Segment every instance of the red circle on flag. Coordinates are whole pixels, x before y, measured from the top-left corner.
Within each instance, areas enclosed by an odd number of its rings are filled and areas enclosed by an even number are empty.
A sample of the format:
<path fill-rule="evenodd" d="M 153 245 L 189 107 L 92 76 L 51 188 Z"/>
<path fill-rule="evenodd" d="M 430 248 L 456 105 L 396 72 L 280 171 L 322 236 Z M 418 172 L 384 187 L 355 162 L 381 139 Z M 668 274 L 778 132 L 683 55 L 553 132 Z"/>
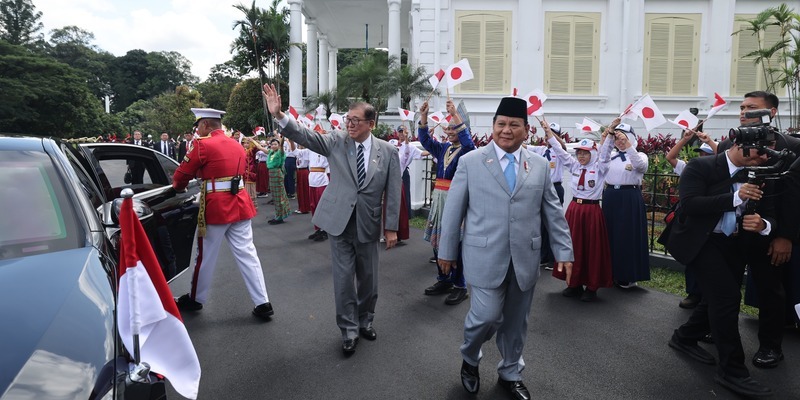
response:
<path fill-rule="evenodd" d="M 590 126 L 583 126 L 582 129 L 584 131 L 590 131 L 592 130 Z"/>
<path fill-rule="evenodd" d="M 451 70 L 451 78 L 456 80 L 460 79 L 463 73 L 463 72 L 460 67 L 456 67 Z"/>
<path fill-rule="evenodd" d="M 339 126 L 339 122 L 338 120 L 334 120 L 333 119 L 332 124 L 334 127 L 338 127 Z"/>
<path fill-rule="evenodd" d="M 437 122 L 439 121 L 439 117 L 437 116 L 433 116 L 430 118 Z"/>
<path fill-rule="evenodd" d="M 688 121 L 684 120 L 680 120 L 679 122 L 678 120 L 678 124 L 685 127 L 688 127 Z"/>
<path fill-rule="evenodd" d="M 642 110 L 642 116 L 645 118 L 649 119 L 654 117 L 655 115 L 655 113 L 653 109 L 649 107 L 644 107 Z"/>
<path fill-rule="evenodd" d="M 542 104 L 538 96 L 531 96 L 528 101 L 531 103 L 531 107 L 532 107 L 534 111 L 539 109 L 540 107 L 541 109 Z"/>

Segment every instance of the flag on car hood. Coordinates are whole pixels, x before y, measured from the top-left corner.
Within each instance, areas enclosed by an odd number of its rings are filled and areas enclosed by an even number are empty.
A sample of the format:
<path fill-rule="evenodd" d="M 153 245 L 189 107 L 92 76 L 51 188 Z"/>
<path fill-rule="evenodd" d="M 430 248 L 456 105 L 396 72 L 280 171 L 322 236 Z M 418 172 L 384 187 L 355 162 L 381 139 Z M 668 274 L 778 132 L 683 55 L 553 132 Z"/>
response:
<path fill-rule="evenodd" d="M 149 364 L 152 371 L 166 377 L 179 394 L 190 399 L 197 399 L 201 370 L 196 353 L 165 278 L 142 225 L 133 209 L 131 198 L 123 200 L 120 215 L 121 242 L 120 249 L 118 307 L 118 329 L 124 345 L 130 354 L 134 354 L 133 335 L 139 334 L 140 354 L 141 361 Z"/>

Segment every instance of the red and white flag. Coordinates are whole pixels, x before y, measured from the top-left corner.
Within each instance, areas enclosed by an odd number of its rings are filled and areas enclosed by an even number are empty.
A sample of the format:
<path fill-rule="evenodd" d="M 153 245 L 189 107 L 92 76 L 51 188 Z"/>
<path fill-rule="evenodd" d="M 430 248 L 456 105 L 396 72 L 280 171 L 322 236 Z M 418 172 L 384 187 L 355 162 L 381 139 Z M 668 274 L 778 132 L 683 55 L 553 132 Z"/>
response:
<path fill-rule="evenodd" d="M 512 90 L 511 96 L 513 97 L 517 97 L 518 95 L 518 90 L 515 86 Z"/>
<path fill-rule="evenodd" d="M 718 112 L 727 105 L 727 103 L 719 94 L 715 92 L 714 94 L 715 96 L 715 101 L 712 107 L 708 112 L 706 119 L 710 118 Z"/>
<path fill-rule="evenodd" d="M 601 129 L 601 125 L 595 121 L 589 118 L 584 117 L 583 122 L 575 124 L 579 132 L 599 132 Z"/>
<path fill-rule="evenodd" d="M 343 117 L 341 115 L 334 113 L 333 112 L 329 118 L 329 121 L 333 129 L 342 130 L 344 123 Z"/>
<path fill-rule="evenodd" d="M 467 81 L 473 79 L 474 76 L 467 59 L 461 59 L 461 60 L 447 68 L 446 75 L 448 79 L 448 88 L 452 88 L 459 84 Z"/>
<path fill-rule="evenodd" d="M 161 269 L 157 258 L 152 249 L 148 238 L 132 206 L 132 198 L 124 199 L 120 212 L 121 241 L 119 271 L 118 316 L 118 329 L 124 345 L 130 354 L 134 354 L 133 335 L 139 334 L 140 354 L 141 361 L 149 363 L 151 371 L 165 376 L 182 396 L 192 399 L 197 399 L 201 369 L 196 353 Z"/>
<path fill-rule="evenodd" d="M 642 118 L 646 129 L 650 131 L 667 122 L 666 118 L 662 114 L 649 94 L 645 94 L 630 106 L 630 110 L 627 114 L 632 113 Z"/>
<path fill-rule="evenodd" d="M 309 129 L 312 129 L 314 125 L 313 122 L 313 115 L 309 114 L 305 114 L 307 115 L 302 115 L 298 118 L 298 122 L 304 126 Z"/>
<path fill-rule="evenodd" d="M 536 89 L 526 95 L 525 99 L 527 103 L 527 109 L 528 115 L 534 115 L 539 116 L 543 115 L 543 103 L 546 101 L 547 97 L 541 90 Z"/>
<path fill-rule="evenodd" d="M 289 106 L 288 110 L 287 111 L 289 115 L 291 115 L 296 121 L 299 117 L 299 114 L 293 106 Z"/>
<path fill-rule="evenodd" d="M 668 121 L 682 129 L 693 129 L 698 125 L 699 119 L 688 110 L 684 110 L 673 120 Z"/>
<path fill-rule="evenodd" d="M 445 72 L 443 69 L 439 69 L 438 71 L 429 78 L 429 83 L 431 84 L 432 88 L 432 89 L 436 89 L 444 77 L 445 76 Z"/>
<path fill-rule="evenodd" d="M 253 132 L 256 136 L 265 134 L 265 130 L 264 127 L 260 126 L 257 126 L 254 130 Z"/>
<path fill-rule="evenodd" d="M 429 114 L 428 118 L 435 123 L 433 125 L 437 125 L 441 123 L 445 120 L 445 116 L 444 115 L 441 111 L 438 111 L 431 114 Z"/>
<path fill-rule="evenodd" d="M 315 118 L 318 119 L 322 120 L 325 119 L 326 114 L 324 106 L 321 103 L 315 110 Z"/>
<path fill-rule="evenodd" d="M 402 108 L 398 108 L 400 119 L 403 121 L 412 120 L 415 114 L 416 113 Z"/>

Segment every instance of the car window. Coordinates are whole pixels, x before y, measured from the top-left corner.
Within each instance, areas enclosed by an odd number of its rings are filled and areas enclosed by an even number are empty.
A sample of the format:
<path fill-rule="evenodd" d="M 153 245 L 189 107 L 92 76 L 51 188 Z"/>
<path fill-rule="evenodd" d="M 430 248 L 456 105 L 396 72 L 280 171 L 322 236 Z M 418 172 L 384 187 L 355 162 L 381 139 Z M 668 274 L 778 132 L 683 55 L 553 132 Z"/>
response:
<path fill-rule="evenodd" d="M 134 184 L 151 184 L 153 183 L 148 170 L 142 161 L 118 159 L 99 160 L 100 165 L 108 180 L 110 185 L 115 188 Z M 137 168 L 141 170 L 141 178 L 137 179 L 136 172 Z M 131 173 L 130 182 L 125 182 L 127 173 Z"/>
<path fill-rule="evenodd" d="M 78 222 L 76 211 L 67 193 L 60 176 L 49 157 L 44 153 L 8 151 L 0 151 L 0 185 L 3 189 L 0 193 L 0 223 L 0 259 L 6 259 L 65 250 L 81 247 L 84 237 Z"/>
<path fill-rule="evenodd" d="M 100 193 L 98 193 L 95 185 L 88 175 L 88 173 L 83 167 L 74 154 L 70 151 L 64 151 L 78 178 L 85 193 L 89 198 L 92 205 L 96 208 L 103 204 L 103 200 Z"/>
<path fill-rule="evenodd" d="M 172 179 L 174 174 L 178 167 L 178 164 L 172 159 L 158 152 L 157 157 L 165 173 L 168 180 L 169 184 L 172 184 Z"/>

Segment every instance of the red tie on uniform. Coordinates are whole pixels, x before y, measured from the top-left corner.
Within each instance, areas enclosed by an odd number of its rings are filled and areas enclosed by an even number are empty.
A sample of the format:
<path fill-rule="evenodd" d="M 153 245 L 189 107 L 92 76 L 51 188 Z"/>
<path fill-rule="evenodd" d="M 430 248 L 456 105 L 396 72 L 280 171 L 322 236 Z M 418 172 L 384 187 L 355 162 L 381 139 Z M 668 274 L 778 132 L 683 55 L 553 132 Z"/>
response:
<path fill-rule="evenodd" d="M 585 186 L 584 185 L 586 170 L 587 169 L 583 168 L 578 182 L 577 188 L 582 190 Z"/>

